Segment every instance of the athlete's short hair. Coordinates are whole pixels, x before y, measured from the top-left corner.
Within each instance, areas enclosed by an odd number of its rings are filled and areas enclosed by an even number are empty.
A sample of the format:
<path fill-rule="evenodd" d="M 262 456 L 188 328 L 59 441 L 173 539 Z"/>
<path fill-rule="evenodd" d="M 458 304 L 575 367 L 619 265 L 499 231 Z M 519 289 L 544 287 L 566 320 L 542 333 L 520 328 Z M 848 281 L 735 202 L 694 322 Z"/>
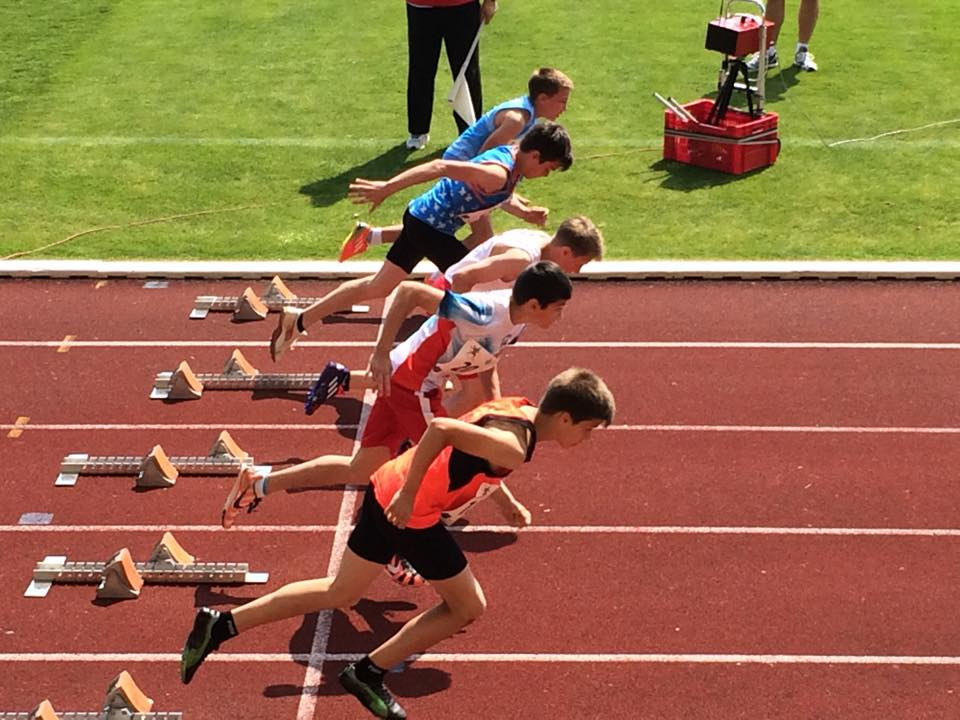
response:
<path fill-rule="evenodd" d="M 590 370 L 579 368 L 569 368 L 552 379 L 539 403 L 539 411 L 549 415 L 567 411 L 574 423 L 599 419 L 605 427 L 611 424 L 615 413 L 615 401 L 611 392 L 602 379 Z"/>
<path fill-rule="evenodd" d="M 561 169 L 565 171 L 572 165 L 573 159 L 571 142 L 568 133 L 562 125 L 552 122 L 544 122 L 534 125 L 521 141 L 519 148 L 521 152 L 527 152 L 538 151 L 542 162 L 552 162 L 557 161 L 561 163 Z"/>
<path fill-rule="evenodd" d="M 572 297 L 572 283 L 569 278 L 556 263 L 549 261 L 542 261 L 528 267 L 517 276 L 512 289 L 512 299 L 517 305 L 521 305 L 531 300 L 536 300 L 543 307 L 559 301 L 568 300 Z"/>
<path fill-rule="evenodd" d="M 574 86 L 572 80 L 562 72 L 554 68 L 546 67 L 541 67 L 532 74 L 528 82 L 528 94 L 531 101 L 535 100 L 537 96 L 542 94 L 551 97 L 564 89 L 572 90 Z"/>
<path fill-rule="evenodd" d="M 558 247 L 569 247 L 575 257 L 585 257 L 591 260 L 601 260 L 604 252 L 604 240 L 601 232 L 591 220 L 585 216 L 580 215 L 564 220 L 559 226 L 551 242 Z"/>

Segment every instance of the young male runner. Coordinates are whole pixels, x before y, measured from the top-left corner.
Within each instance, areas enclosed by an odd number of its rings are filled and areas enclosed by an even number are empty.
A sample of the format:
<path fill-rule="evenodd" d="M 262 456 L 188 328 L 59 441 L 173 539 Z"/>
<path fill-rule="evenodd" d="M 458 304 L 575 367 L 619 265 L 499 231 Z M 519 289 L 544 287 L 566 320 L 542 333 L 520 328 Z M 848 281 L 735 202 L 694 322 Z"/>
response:
<path fill-rule="evenodd" d="M 370 202 L 373 209 L 394 193 L 404 188 L 430 180 L 441 178 L 430 190 L 411 201 L 404 215 L 402 234 L 392 245 L 385 261 L 376 275 L 346 281 L 305 310 L 284 307 L 271 339 L 271 356 L 275 361 L 314 323 L 333 312 L 347 308 L 360 301 L 386 297 L 414 268 L 420 260 L 427 258 L 443 271 L 466 255 L 469 250 L 454 236 L 467 217 L 488 212 L 508 198 L 521 178 L 545 177 L 558 168 L 565 170 L 572 164 L 570 139 L 563 127 L 554 123 L 543 123 L 534 127 L 517 146 L 500 146 L 489 150 L 467 162 L 435 160 L 405 171 L 387 181 L 356 180 L 350 187 L 349 196 L 356 202 Z"/>
<path fill-rule="evenodd" d="M 539 262 L 520 273 L 512 289 L 459 295 L 416 282 L 402 282 L 381 328 L 370 364 L 369 378 L 331 362 L 317 383 L 322 402 L 345 389 L 362 385 L 380 388 L 365 427 L 355 456 L 322 456 L 262 477 L 247 468 L 241 470 L 224 505 L 221 518 L 223 527 L 230 528 L 241 510 L 252 511 L 269 493 L 344 483 L 365 483 L 373 471 L 391 458 L 397 456 L 406 444 L 418 442 L 432 417 L 447 415 L 442 403 L 444 383 L 451 378 L 467 387 L 478 385 L 480 390 L 470 391 L 468 397 L 489 400 L 499 396 L 499 388 L 490 386 L 490 373 L 502 348 L 516 341 L 528 322 L 547 329 L 560 317 L 573 291 L 569 278 L 552 262 Z M 423 307 L 433 314 L 406 340 L 393 349 L 393 341 L 405 319 L 415 307 Z M 496 500 L 509 521 L 522 525 L 530 520 L 527 511 L 508 494 Z"/>
<path fill-rule="evenodd" d="M 543 260 L 555 262 L 568 274 L 578 273 L 585 263 L 603 258 L 604 242 L 600 231 L 587 217 L 580 215 L 563 221 L 552 237 L 541 231 L 525 229 L 510 230 L 495 236 L 477 246 L 460 261 L 452 265 L 443 273 L 436 273 L 427 280 L 431 285 L 456 292 L 479 291 L 509 287 L 520 272 L 531 264 Z"/>
<path fill-rule="evenodd" d="M 494 147 L 508 144 L 521 138 L 533 127 L 539 117 L 554 122 L 565 111 L 574 83 L 562 72 L 553 68 L 543 67 L 533 73 L 528 82 L 528 94 L 501 103 L 487 112 L 461 134 L 443 153 L 442 159 L 467 161 Z M 358 222 L 342 244 L 339 260 L 344 261 L 367 250 L 369 246 L 396 241 L 403 226 L 372 227 L 366 223 Z M 464 243 L 473 248 L 494 234 L 486 214 L 471 226 L 471 240 Z M 525 200 L 515 196 L 511 203 L 523 212 L 525 221 L 541 225 L 547 218 L 542 212 L 546 208 L 534 208 Z"/>
<path fill-rule="evenodd" d="M 611 423 L 615 410 L 614 398 L 602 380 L 590 371 L 572 367 L 552 379 L 538 406 L 521 397 L 502 398 L 482 405 L 461 419 L 434 418 L 419 444 L 381 467 L 372 475 L 356 524 L 335 577 L 294 582 L 228 612 L 200 608 L 185 643 L 181 660 L 181 681 L 189 684 L 205 658 L 230 638 L 258 626 L 325 609 L 350 607 L 359 601 L 386 561 L 397 552 L 411 559 L 440 596 L 442 602 L 407 622 L 400 630 L 358 662 L 347 665 L 339 676 L 341 685 L 378 718 L 402 720 L 407 714 L 384 684 L 385 673 L 411 655 L 426 650 L 482 616 L 487 601 L 460 548 L 440 520 L 441 513 L 470 501 L 485 487 L 499 484 L 506 475 L 531 460 L 537 443 L 554 442 L 563 448 L 573 448 L 587 439 L 594 428 Z"/>

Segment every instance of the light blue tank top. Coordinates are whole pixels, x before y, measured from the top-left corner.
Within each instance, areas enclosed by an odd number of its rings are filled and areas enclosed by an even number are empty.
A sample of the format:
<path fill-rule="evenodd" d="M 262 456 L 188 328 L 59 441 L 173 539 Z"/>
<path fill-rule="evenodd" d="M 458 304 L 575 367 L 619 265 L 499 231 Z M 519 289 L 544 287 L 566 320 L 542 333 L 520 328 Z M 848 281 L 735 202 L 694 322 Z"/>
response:
<path fill-rule="evenodd" d="M 530 97 L 525 95 L 502 103 L 490 110 L 469 127 L 447 148 L 442 157 L 448 160 L 469 160 L 477 155 L 483 145 L 495 129 L 494 121 L 498 113 L 503 110 L 514 109 L 520 109 L 528 112 L 528 119 L 518 137 L 522 137 L 532 128 L 536 121 L 534 107 Z"/>
<path fill-rule="evenodd" d="M 461 216 L 467 213 L 494 207 L 510 197 L 519 179 L 519 172 L 516 166 L 516 153 L 518 149 L 516 145 L 504 145 L 490 149 L 468 161 L 474 163 L 494 163 L 504 166 L 508 171 L 508 180 L 502 188 L 490 194 L 484 195 L 476 188 L 463 182 L 443 177 L 428 191 L 412 200 L 408 206 L 410 214 L 442 233 L 453 235 L 466 223 Z"/>

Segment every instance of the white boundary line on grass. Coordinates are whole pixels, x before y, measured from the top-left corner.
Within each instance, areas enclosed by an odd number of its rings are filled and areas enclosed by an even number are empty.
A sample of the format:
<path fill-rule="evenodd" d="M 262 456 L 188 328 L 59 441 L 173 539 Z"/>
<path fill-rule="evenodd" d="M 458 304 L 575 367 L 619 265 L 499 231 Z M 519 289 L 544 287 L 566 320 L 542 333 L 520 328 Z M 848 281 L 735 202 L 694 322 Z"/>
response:
<path fill-rule="evenodd" d="M 451 532 L 507 534 L 616 535 L 694 535 L 864 537 L 891 537 L 960 538 L 960 528 L 872 528 L 804 527 L 724 526 L 630 526 L 608 525 L 533 525 L 521 528 L 504 525 L 470 525 L 450 527 Z M 34 534 L 39 533 L 120 533 L 143 532 L 154 534 L 164 532 L 222 532 L 220 525 L 75 525 L 0 525 L 0 533 Z M 339 532 L 341 525 L 235 526 L 238 533 L 298 533 Z M 353 489 L 354 497 L 359 491 Z M 349 530 L 350 520 L 348 516 L 347 521 Z"/>
<path fill-rule="evenodd" d="M 148 136 L 82 135 L 0 135 L 0 145 L 101 147 L 106 146 L 210 146 L 214 147 L 317 148 L 323 149 L 346 148 L 375 148 L 388 149 L 397 145 L 397 138 L 359 138 L 324 136 L 302 137 L 181 136 L 171 135 Z M 960 120 L 946 120 L 920 127 L 885 132 L 866 137 L 840 139 L 827 142 L 820 137 L 801 137 L 791 135 L 780 139 L 785 147 L 814 147 L 827 149 L 849 144 L 861 149 L 889 151 L 893 147 L 907 147 L 911 149 L 947 149 L 960 148 L 960 141 L 945 137 L 917 139 L 891 138 L 895 136 L 953 124 Z M 577 138 L 578 152 L 588 155 L 597 150 L 620 152 L 649 148 L 660 150 L 663 144 L 663 135 L 644 138 Z"/>
<path fill-rule="evenodd" d="M 780 279 L 960 279 L 960 261 L 849 261 L 809 260 L 793 261 L 755 260 L 749 261 L 647 260 L 643 261 L 605 261 L 588 263 L 575 277 L 596 280 L 637 279 L 747 279 L 755 280 Z M 25 259 L 0 261 L 0 277 L 43 278 L 190 278 L 215 280 L 222 279 L 269 279 L 276 275 L 289 279 L 331 279 L 355 277 L 374 274 L 383 263 L 374 261 L 352 261 L 344 263 L 332 261 L 134 261 Z M 434 269 L 429 263 L 420 263 L 412 275 L 425 275 Z"/>
<path fill-rule="evenodd" d="M 753 664 L 776 665 L 886 665 L 955 666 L 960 665 L 960 656 L 839 655 L 795 654 L 732 654 L 616 653 L 545 653 L 430 653 L 414 656 L 409 660 L 430 663 L 619 663 L 642 664 Z M 108 662 L 112 663 L 139 662 L 179 662 L 181 655 L 172 653 L 0 653 L 0 662 Z M 297 653 L 217 653 L 208 657 L 204 662 L 225 663 L 303 662 L 312 660 L 313 655 Z M 364 657 L 359 653 L 326 653 L 318 661 L 352 662 Z"/>

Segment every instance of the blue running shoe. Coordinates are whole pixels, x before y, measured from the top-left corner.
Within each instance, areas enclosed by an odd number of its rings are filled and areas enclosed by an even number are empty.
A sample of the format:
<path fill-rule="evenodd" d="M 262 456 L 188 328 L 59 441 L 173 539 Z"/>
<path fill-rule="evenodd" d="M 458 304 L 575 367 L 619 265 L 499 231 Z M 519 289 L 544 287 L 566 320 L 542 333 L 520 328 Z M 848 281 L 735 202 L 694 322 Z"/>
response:
<path fill-rule="evenodd" d="M 317 407 L 325 403 L 338 394 L 349 391 L 350 377 L 350 372 L 345 366 L 330 360 L 308 393 L 304 408 L 307 415 L 312 415 Z"/>
<path fill-rule="evenodd" d="M 181 680 L 183 684 L 189 684 L 202 662 L 208 655 L 219 647 L 219 642 L 215 642 L 212 637 L 212 628 L 221 615 L 221 612 L 204 607 L 197 611 L 193 626 L 184 646 L 181 659 Z"/>
<path fill-rule="evenodd" d="M 356 674 L 355 664 L 348 664 L 339 675 L 339 679 L 341 686 L 356 697 L 364 707 L 377 717 L 386 720 L 404 720 L 408 717 L 406 713 L 382 682 L 368 683 L 359 679 Z"/>

